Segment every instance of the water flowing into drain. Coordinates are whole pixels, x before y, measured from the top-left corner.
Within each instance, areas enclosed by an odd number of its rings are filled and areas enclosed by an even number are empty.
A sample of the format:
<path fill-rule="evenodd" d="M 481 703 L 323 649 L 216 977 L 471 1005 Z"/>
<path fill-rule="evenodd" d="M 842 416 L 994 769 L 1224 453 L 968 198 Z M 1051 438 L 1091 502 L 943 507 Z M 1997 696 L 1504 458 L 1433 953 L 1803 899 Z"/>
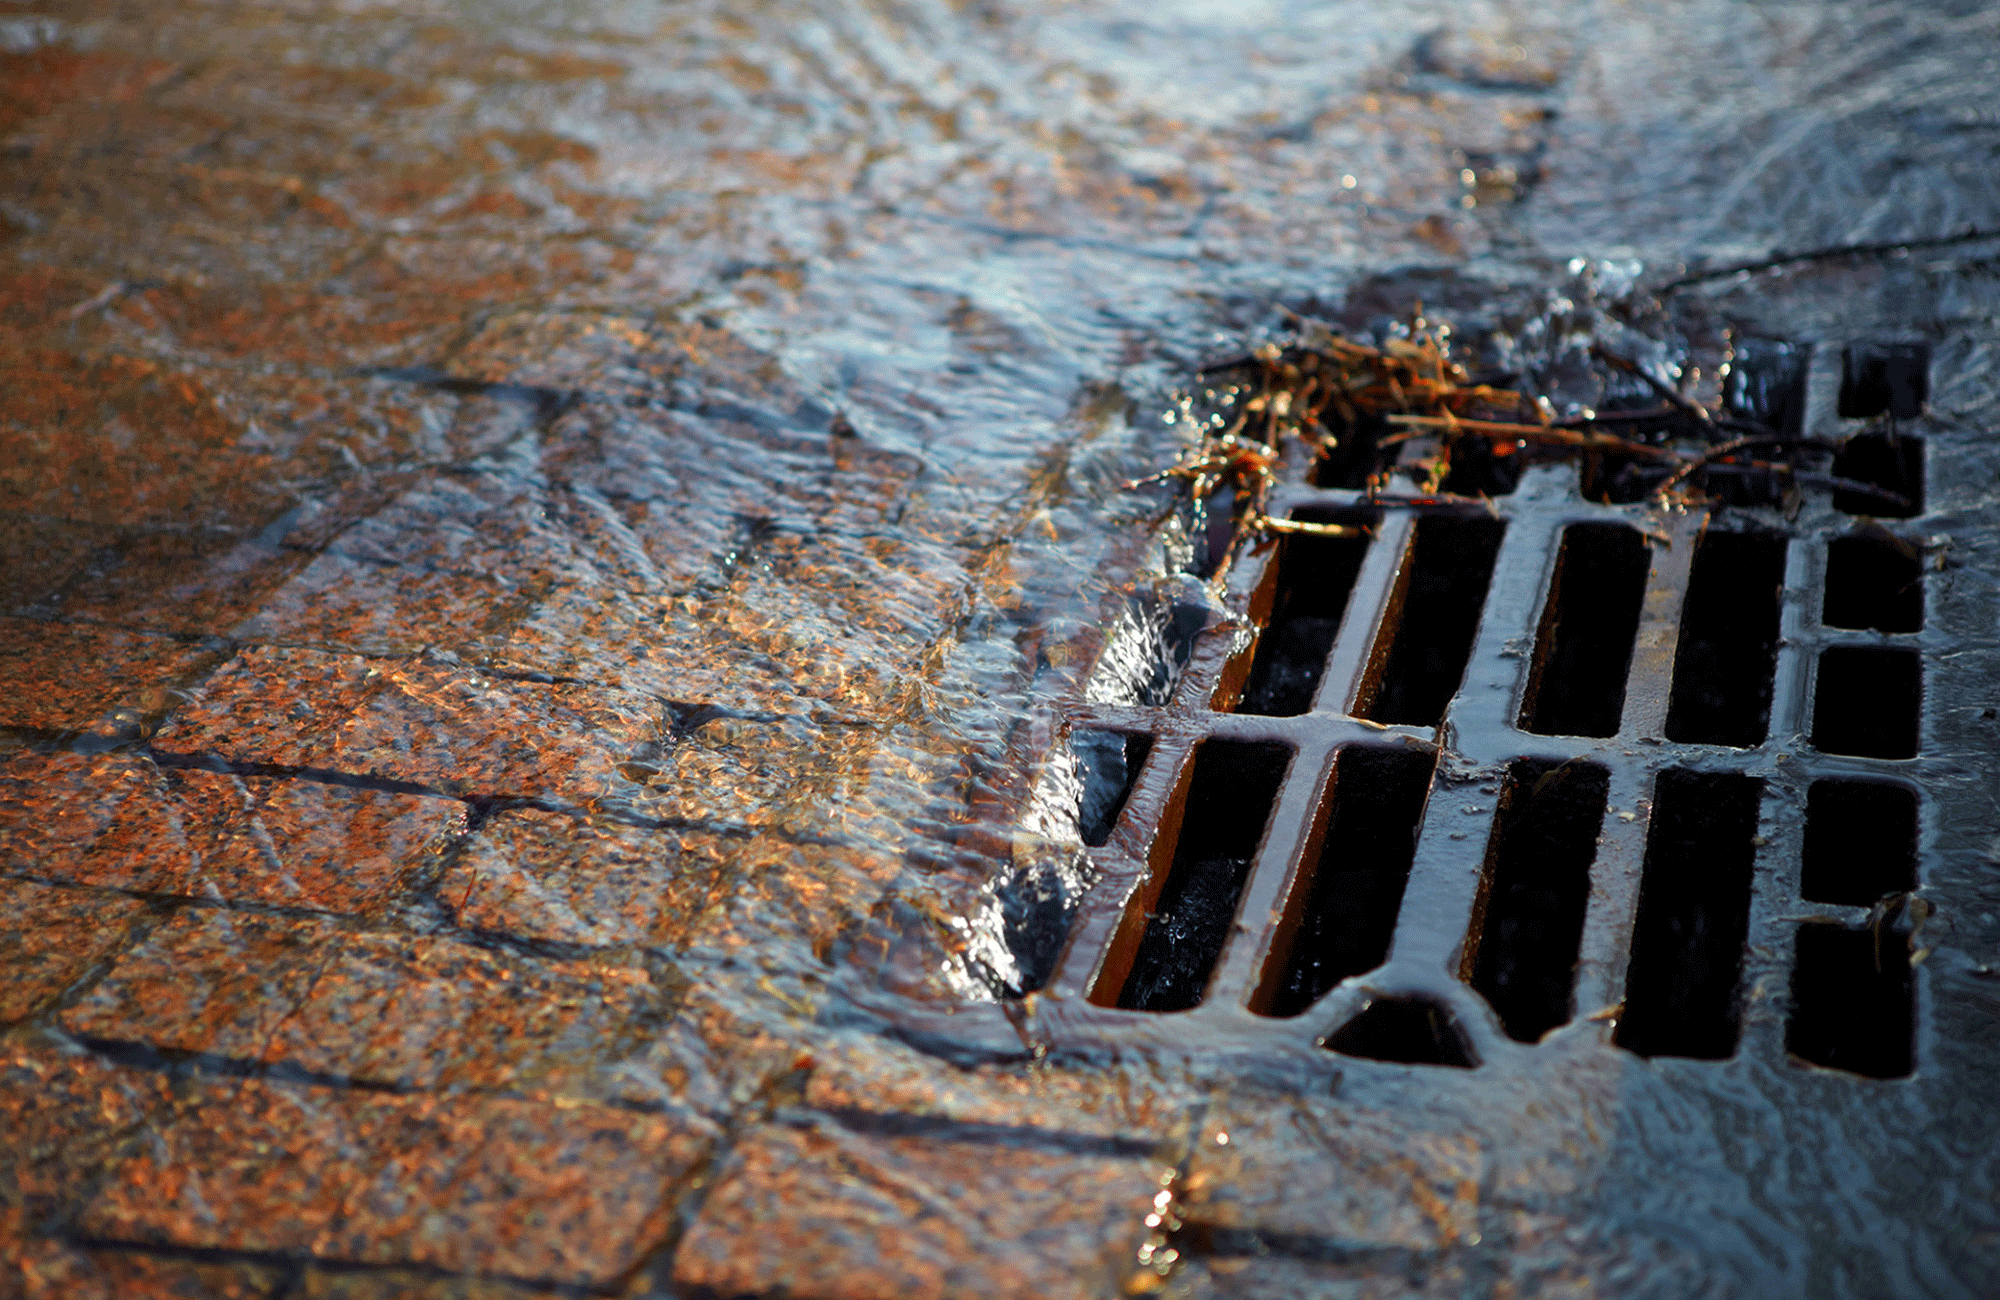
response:
<path fill-rule="evenodd" d="M 1761 744 L 1767 733 L 1779 632 L 1781 593 L 1788 545 L 1784 536 L 1765 532 L 1724 533 L 1711 530 L 1704 535 L 1694 562 L 1684 611 L 1665 732 L 1670 741 L 1748 748 Z"/>
<path fill-rule="evenodd" d="M 1247 878 L 1292 754 L 1281 746 L 1209 741 L 1196 753 L 1171 864 L 1141 937 L 1129 972 L 1116 1001 L 1124 1009 L 1151 1011 L 1181 1010 L 1198 1003 L 1234 920 L 1242 887 Z"/>
<path fill-rule="evenodd" d="M 1376 722 L 1436 726 L 1462 679 L 1506 525 L 1498 519 L 1433 516 L 1417 520 L 1412 547 L 1390 616 L 1395 628 L 1378 677 L 1365 692 L 1356 714 Z"/>
<path fill-rule="evenodd" d="M 1565 530 L 1537 642 L 1536 665 L 1527 690 L 1521 720 L 1522 729 L 1539 734 L 1602 737 L 1616 735 L 1624 702 L 1627 670 L 1637 629 L 1649 563 L 1649 552 L 1643 536 L 1631 528 L 1581 523 Z"/>
<path fill-rule="evenodd" d="M 1640 1054 L 1722 1059 L 1733 1054 L 1737 1042 L 1743 945 L 1747 932 L 1754 847 L 1762 783 L 1746 776 L 1673 770 L 1662 773 L 1656 790 L 1618 1043 Z"/>
<path fill-rule="evenodd" d="M 1509 768 L 1472 929 L 1469 981 L 1491 1004 L 1511 1038 L 1528 1043 L 1571 1018 L 1575 967 L 1590 890 L 1590 873 L 1609 788 L 1609 771 L 1589 763 L 1522 761 Z"/>
<path fill-rule="evenodd" d="M 1261 1010 L 1278 1017 L 1298 1016 L 1343 979 L 1369 972 L 1386 959 L 1416 846 L 1416 837 L 1436 761 L 1421 752 L 1356 747 L 1343 750 L 1337 757 L 1319 849 L 1297 907 L 1274 945 L 1275 983 Z"/>

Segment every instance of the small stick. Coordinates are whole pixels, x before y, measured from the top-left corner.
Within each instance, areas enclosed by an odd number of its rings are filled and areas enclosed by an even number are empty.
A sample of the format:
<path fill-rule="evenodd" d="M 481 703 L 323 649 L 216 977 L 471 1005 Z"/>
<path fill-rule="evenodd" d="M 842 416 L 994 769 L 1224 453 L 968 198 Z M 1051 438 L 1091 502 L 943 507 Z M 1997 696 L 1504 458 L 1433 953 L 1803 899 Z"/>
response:
<path fill-rule="evenodd" d="M 1466 496 L 1459 494 L 1438 493 L 1411 497 L 1375 495 L 1369 498 L 1370 504 L 1383 507 L 1400 507 L 1467 506 L 1476 507 L 1497 517 L 1497 508 L 1491 498 Z"/>
<path fill-rule="evenodd" d="M 1638 378 L 1670 404 L 1704 425 L 1713 425 L 1713 417 L 1706 409 L 1688 399 L 1671 386 L 1656 377 L 1635 362 L 1619 356 L 1598 344 L 1592 344 L 1591 354 L 1622 371 Z"/>
<path fill-rule="evenodd" d="M 1907 498 L 1874 485 L 1838 476 L 1811 471 L 1799 470 L 1785 463 L 1755 461 L 1747 463 L 1724 461 L 1705 466 L 1705 472 L 1749 476 L 1755 474 L 1786 473 L 1800 482 L 1870 496 L 1906 508 L 1911 504 Z"/>
<path fill-rule="evenodd" d="M 1691 475 L 1714 461 L 1721 460 L 1735 453 L 1754 446 L 1781 444 L 1786 441 L 1783 436 L 1741 437 L 1714 447 L 1676 469 L 1656 490 L 1655 495 L 1662 500 Z"/>
<path fill-rule="evenodd" d="M 1656 460 L 1680 460 L 1680 454 L 1664 448 L 1650 446 L 1602 434 L 1595 435 L 1550 427 L 1465 419 L 1411 415 L 1391 415 L 1386 418 L 1390 424 L 1423 429 L 1462 429 L 1492 436 L 1503 436 L 1550 444 L 1620 452 L 1637 457 Z"/>
<path fill-rule="evenodd" d="M 1365 527 L 1345 525 L 1262 516 L 1258 526 L 1264 531 L 1281 534 L 1299 534 L 1332 537 L 1356 537 L 1372 535 L 1372 530 Z"/>
<path fill-rule="evenodd" d="M 1670 404 L 1664 404 L 1659 407 L 1643 411 L 1596 413 L 1586 417 L 1582 416 L 1555 422 L 1552 427 L 1563 428 L 1581 428 L 1596 424 L 1639 423 L 1669 417 L 1681 412 Z"/>

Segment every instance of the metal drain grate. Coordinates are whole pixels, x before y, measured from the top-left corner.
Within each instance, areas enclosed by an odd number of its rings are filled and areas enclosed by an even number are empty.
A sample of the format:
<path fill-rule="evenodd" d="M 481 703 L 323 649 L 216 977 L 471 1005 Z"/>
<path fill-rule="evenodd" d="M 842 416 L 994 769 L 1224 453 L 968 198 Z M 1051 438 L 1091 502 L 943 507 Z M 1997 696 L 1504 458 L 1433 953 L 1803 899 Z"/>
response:
<path fill-rule="evenodd" d="M 1901 894 L 1913 888 L 1922 802 L 1923 541 L 1856 516 L 1884 500 L 1852 489 L 1816 491 L 1792 512 L 1676 511 L 1586 501 L 1573 465 L 1532 467 L 1489 512 L 1462 506 L 1375 509 L 1335 465 L 1295 467 L 1269 503 L 1273 516 L 1371 525 L 1367 539 L 1293 535 L 1237 564 L 1223 605 L 1198 636 L 1170 703 L 1071 705 L 1072 741 L 1116 821 L 1090 826 L 1096 879 L 1046 987 L 1066 1009 L 1038 1022 L 1057 1045 L 1161 1044 L 1163 1037 L 1311 1046 L 1382 1060 L 1472 1067 L 1566 1027 L 1642 1054 L 1718 1059 L 1737 1053 L 1749 934 L 1789 923 L 1795 942 L 1751 960 L 1795 990 L 1782 1044 L 1768 1036 L 1755 1047 L 1879 1078 L 1910 1073 L 1916 995 Z M 1893 492 L 1921 511 L 1923 441 L 1894 430 L 1927 392 L 1927 353 L 1904 345 L 1846 349 L 1839 415 L 1890 421 L 1852 434 L 1838 453 L 1835 476 Z M 1736 397 L 1789 426 L 1804 420 L 1806 351 L 1787 346 L 1773 391 Z"/>

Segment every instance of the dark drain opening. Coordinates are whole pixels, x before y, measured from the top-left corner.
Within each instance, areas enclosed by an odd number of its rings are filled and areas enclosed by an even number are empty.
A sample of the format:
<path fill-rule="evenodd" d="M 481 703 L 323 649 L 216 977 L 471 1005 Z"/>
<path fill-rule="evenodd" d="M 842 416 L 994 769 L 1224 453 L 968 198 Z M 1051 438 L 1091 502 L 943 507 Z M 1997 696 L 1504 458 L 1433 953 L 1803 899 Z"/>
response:
<path fill-rule="evenodd" d="M 1525 457 L 1519 453 L 1503 454 L 1503 449 L 1510 449 L 1512 444 L 1491 442 L 1476 437 L 1459 440 L 1452 450 L 1449 471 L 1440 486 L 1442 492 L 1469 497 L 1495 497 L 1509 495 L 1517 489 Z"/>
<path fill-rule="evenodd" d="M 1128 1010 L 1173 1011 L 1197 1006 L 1229 934 L 1241 891 L 1249 874 L 1292 754 L 1286 746 L 1210 739 L 1196 751 L 1173 861 L 1118 995 L 1117 1006 Z"/>
<path fill-rule="evenodd" d="M 1855 930 L 1829 924 L 1805 924 L 1799 928 L 1791 986 L 1792 1007 L 1786 1034 L 1787 1051 L 1806 1062 L 1882 1079 L 1905 1077 L 1912 1072 L 1913 982 L 1906 936 L 1888 925 Z"/>
<path fill-rule="evenodd" d="M 1808 792 L 1800 884 L 1801 896 L 1809 901 L 1869 907 L 1884 896 L 1916 888 L 1917 795 L 1904 787 L 1877 782 L 1825 780 L 1813 783 Z"/>
<path fill-rule="evenodd" d="M 1734 1053 L 1740 1012 L 1738 1000 L 1762 782 L 1742 775 L 1671 770 L 1661 773 L 1656 787 L 1626 985 L 1625 1006 L 1615 1038 L 1618 1044 L 1641 1055 L 1723 1059 Z"/>
<path fill-rule="evenodd" d="M 1892 537 L 1851 536 L 1836 539 L 1829 543 L 1822 624 L 1830 627 L 1877 630 L 1891 634 L 1920 631 L 1924 617 L 1921 554 L 1912 544 Z"/>
<path fill-rule="evenodd" d="M 1364 537 L 1342 538 L 1293 535 L 1282 540 L 1276 567 L 1276 588 L 1270 618 L 1257 643 L 1249 678 L 1236 711 L 1271 716 L 1292 716 L 1309 713 L 1370 539 Z M 1373 518 L 1301 510 L 1294 517 L 1307 522 L 1372 524 Z"/>
<path fill-rule="evenodd" d="M 1504 524 L 1496 519 L 1431 516 L 1418 520 L 1411 552 L 1399 585 L 1389 621 L 1396 627 L 1387 652 L 1365 691 L 1358 715 L 1377 722 L 1423 726 L 1437 726 L 1464 675 L 1504 531 Z"/>
<path fill-rule="evenodd" d="M 1330 446 L 1315 461 L 1310 474 L 1312 484 L 1317 487 L 1359 490 L 1366 488 L 1376 467 L 1379 440 L 1389 431 L 1386 420 L 1380 415 L 1363 415 L 1351 422 L 1327 412 L 1321 418 L 1333 436 Z"/>
<path fill-rule="evenodd" d="M 1394 1063 L 1472 1068 L 1479 1064 L 1451 1015 L 1443 1006 L 1427 1000 L 1408 998 L 1375 999 L 1367 1008 L 1328 1039 L 1325 1046 L 1343 1055 Z"/>
<path fill-rule="evenodd" d="M 1760 423 L 1770 429 L 1788 436 L 1796 436 L 1803 428 L 1806 402 L 1810 345 L 1763 339 L 1744 339 L 1738 343 L 1723 385 L 1724 407 L 1732 414 Z"/>
<path fill-rule="evenodd" d="M 1633 456 L 1590 451 L 1578 460 L 1580 494 L 1584 499 L 1609 504 L 1624 504 L 1648 500 L 1671 469 Z M 1616 417 L 1619 435 L 1637 442 L 1654 443 L 1682 435 L 1681 421 L 1673 416 L 1653 418 L 1646 413 L 1660 408 L 1651 391 L 1643 395 L 1608 396 L 1597 409 L 1599 414 Z M 1711 482 L 1708 489 L 1713 492 L 1718 485 Z"/>
<path fill-rule="evenodd" d="M 1080 835 L 1086 845 L 1097 848 L 1107 842 L 1129 797 L 1139 770 L 1153 744 L 1151 736 L 1098 730 L 1074 730 L 1070 742 L 1081 782 L 1078 816 Z"/>
<path fill-rule="evenodd" d="M 1784 576 L 1787 542 L 1782 535 L 1758 532 L 1722 533 L 1706 532 L 1694 557 L 1680 631 L 1665 731 L 1669 741 L 1751 748 L 1763 742 L 1767 732 L 1779 635 L 1780 597 Z"/>
<path fill-rule="evenodd" d="M 1888 759 L 1904 759 L 1916 756 L 1921 702 L 1920 662 L 1916 651 L 1836 647 L 1825 650 L 1820 656 L 1815 696 L 1811 743 L 1822 752 Z"/>
<path fill-rule="evenodd" d="M 1278 973 L 1253 1009 L 1279 1018 L 1300 1015 L 1341 980 L 1375 969 L 1386 960 L 1411 865 L 1435 760 L 1433 755 L 1405 750 L 1349 748 L 1339 752 L 1334 771 L 1325 828 L 1309 879 L 1294 886 L 1291 914 L 1282 921 L 1266 969 Z"/>
<path fill-rule="evenodd" d="M 1472 925 L 1473 949 L 1468 961 L 1469 983 L 1489 1001 L 1511 1038 L 1530 1043 L 1570 1019 L 1575 969 L 1590 890 L 1590 873 L 1609 788 L 1608 770 L 1591 764 L 1521 761 L 1511 766 L 1498 810 L 1481 894 Z"/>
<path fill-rule="evenodd" d="M 1832 472 L 1837 477 L 1878 488 L 1879 492 L 1837 488 L 1833 495 L 1834 509 L 1850 514 L 1897 518 L 1911 517 L 1924 512 L 1924 444 L 1922 438 L 1889 432 L 1856 434 L 1845 441 L 1835 455 Z"/>
<path fill-rule="evenodd" d="M 1865 420 L 1886 414 L 1896 419 L 1909 420 L 1921 415 L 1928 400 L 1930 349 L 1926 343 L 1884 344 L 1851 344 L 1843 350 L 1842 380 L 1837 405 L 1839 417 Z"/>
<path fill-rule="evenodd" d="M 1531 733 L 1552 735 L 1611 736 L 1619 731 L 1626 681 L 1650 566 L 1650 550 L 1639 532 L 1618 525 L 1580 524 L 1566 527 L 1537 638 L 1536 660 L 1520 725 Z"/>

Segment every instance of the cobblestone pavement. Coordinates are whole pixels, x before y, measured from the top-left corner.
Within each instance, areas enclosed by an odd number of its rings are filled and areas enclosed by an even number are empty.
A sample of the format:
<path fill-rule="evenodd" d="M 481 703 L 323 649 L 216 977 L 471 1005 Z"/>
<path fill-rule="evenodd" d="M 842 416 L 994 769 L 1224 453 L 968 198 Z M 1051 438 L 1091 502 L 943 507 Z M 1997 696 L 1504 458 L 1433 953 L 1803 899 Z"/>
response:
<path fill-rule="evenodd" d="M 1452 276 L 1556 277 L 1571 255 L 1731 261 L 1782 247 L 1940 235 L 1995 221 L 1989 10 L 1980 6 L 1460 4 L 1403 12 L 1349 5 L 656 3 L 651 0 L 201 0 L 0 5 L 0 1295 L 61 1297 L 1106 1296 L 1128 1286 L 1164 1195 L 1211 1198 L 1214 1229 L 1305 1247 L 1216 1253 L 1165 1284 L 1198 1295 L 1741 1294 L 1952 1293 L 2000 1256 L 2000 1236 L 1877 1241 L 1844 1273 L 1823 1252 L 1871 1234 L 1796 1188 L 1762 1199 L 1769 1163 L 1699 1165 L 1744 1223 L 1783 1222 L 1776 1244 L 1711 1253 L 1670 1219 L 1604 1211 L 1653 1174 L 1603 1153 L 1644 1065 L 1593 1054 L 1495 1130 L 1472 1082 L 1332 1104 L 1319 1066 L 1259 1081 L 1174 1057 L 1047 1061 L 908 1028 L 990 995 L 967 975 L 972 918 L 1023 839 L 1029 771 L 1142 560 L 1144 529 L 1116 483 L 1166 454 L 1163 395 L 1286 301 L 1334 301 L 1366 273 L 1416 264 L 1450 297 Z M 1718 287 L 1740 304 L 1782 290 L 1812 322 L 1909 321 L 1901 272 L 1848 267 Z M 1991 283 L 1954 262 L 1919 293 L 1970 367 L 1992 364 Z M 1994 1175 L 1930 1156 L 1916 1161 L 1974 1219 Z M 1719 1103 L 1663 1125 L 1762 1124 Z"/>

